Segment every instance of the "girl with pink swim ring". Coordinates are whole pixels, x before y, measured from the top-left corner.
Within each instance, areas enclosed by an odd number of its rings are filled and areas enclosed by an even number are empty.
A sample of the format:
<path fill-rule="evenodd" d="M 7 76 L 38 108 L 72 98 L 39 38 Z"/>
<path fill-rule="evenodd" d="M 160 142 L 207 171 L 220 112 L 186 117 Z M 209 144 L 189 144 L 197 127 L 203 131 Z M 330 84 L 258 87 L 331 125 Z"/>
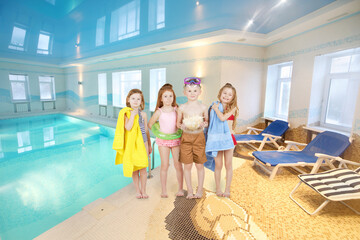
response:
<path fill-rule="evenodd" d="M 159 121 L 160 129 L 161 132 L 167 134 L 172 134 L 177 132 L 176 122 L 177 118 L 177 111 L 176 96 L 171 84 L 164 84 L 160 89 L 158 93 L 158 97 L 157 101 L 156 110 L 153 115 L 149 121 L 148 126 L 151 130 L 152 125 L 158 121 Z M 166 198 L 168 197 L 166 184 L 167 182 L 167 174 L 169 166 L 169 162 L 170 150 L 174 161 L 174 165 L 176 172 L 178 183 L 178 191 L 176 196 L 184 196 L 183 183 L 183 168 L 182 163 L 179 162 L 180 142 L 180 138 L 171 140 L 156 138 L 156 142 L 158 146 L 159 151 L 161 160 L 161 164 L 160 177 L 162 190 L 161 197 Z"/>

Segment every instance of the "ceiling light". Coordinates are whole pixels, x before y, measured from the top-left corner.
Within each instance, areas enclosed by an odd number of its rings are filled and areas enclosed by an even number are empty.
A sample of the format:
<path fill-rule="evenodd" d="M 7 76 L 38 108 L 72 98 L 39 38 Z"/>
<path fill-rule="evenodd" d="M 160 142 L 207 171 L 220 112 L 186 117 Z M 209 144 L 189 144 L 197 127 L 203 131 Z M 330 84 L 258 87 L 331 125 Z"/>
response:
<path fill-rule="evenodd" d="M 161 48 L 159 49 L 161 50 L 165 50 L 167 49 L 163 47 Z"/>
<path fill-rule="evenodd" d="M 199 1 L 196 1 L 196 5 L 199 6 Z"/>
<path fill-rule="evenodd" d="M 288 0 L 280 0 L 280 4 L 282 4 L 286 2 Z"/>
<path fill-rule="evenodd" d="M 247 39 L 244 38 L 240 38 L 242 39 L 238 39 L 237 41 L 239 42 L 243 42 Z"/>
<path fill-rule="evenodd" d="M 253 19 L 250 19 L 245 27 L 245 30 L 247 30 L 250 26 L 251 25 L 253 24 Z"/>

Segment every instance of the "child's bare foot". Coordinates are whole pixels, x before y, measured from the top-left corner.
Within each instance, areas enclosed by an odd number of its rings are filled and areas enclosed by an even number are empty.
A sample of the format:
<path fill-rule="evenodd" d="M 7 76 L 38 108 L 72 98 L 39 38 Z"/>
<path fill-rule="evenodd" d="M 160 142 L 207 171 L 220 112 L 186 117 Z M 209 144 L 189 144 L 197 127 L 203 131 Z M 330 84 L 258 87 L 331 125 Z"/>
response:
<path fill-rule="evenodd" d="M 194 195 L 194 199 L 195 198 L 199 199 L 202 198 L 203 193 L 202 192 L 201 190 L 199 193 L 199 191 Z"/>
<path fill-rule="evenodd" d="M 184 190 L 182 189 L 180 190 L 176 193 L 176 197 L 177 196 L 181 197 L 184 196 Z"/>
<path fill-rule="evenodd" d="M 230 192 L 224 192 L 223 195 L 223 197 L 230 198 Z"/>
<path fill-rule="evenodd" d="M 219 197 L 223 197 L 224 193 L 221 191 L 216 191 L 216 195 Z"/>
<path fill-rule="evenodd" d="M 141 199 L 142 198 L 142 194 L 140 193 L 136 193 L 136 197 L 137 199 Z"/>
<path fill-rule="evenodd" d="M 145 193 L 142 193 L 142 198 L 146 199 L 150 197 Z"/>
<path fill-rule="evenodd" d="M 161 198 L 168 198 L 168 194 L 166 193 L 161 193 Z"/>
<path fill-rule="evenodd" d="M 194 198 L 194 194 L 192 193 L 188 193 L 186 197 L 188 199 L 193 199 Z"/>

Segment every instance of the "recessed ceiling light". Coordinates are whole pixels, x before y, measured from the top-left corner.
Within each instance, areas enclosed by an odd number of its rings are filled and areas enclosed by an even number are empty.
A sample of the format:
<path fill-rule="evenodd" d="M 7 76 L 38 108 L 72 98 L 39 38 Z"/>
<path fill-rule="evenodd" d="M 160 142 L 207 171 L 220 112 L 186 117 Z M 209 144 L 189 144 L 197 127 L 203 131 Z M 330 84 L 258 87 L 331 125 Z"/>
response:
<path fill-rule="evenodd" d="M 247 30 L 253 23 L 254 22 L 253 19 L 250 19 L 245 27 L 245 30 Z"/>
<path fill-rule="evenodd" d="M 288 0 L 280 0 L 280 4 L 284 3 Z"/>
<path fill-rule="evenodd" d="M 241 42 L 243 42 L 247 40 L 245 38 L 241 38 L 236 41 Z"/>
<path fill-rule="evenodd" d="M 166 50 L 166 48 L 160 48 L 160 50 Z"/>
<path fill-rule="evenodd" d="M 199 6 L 199 1 L 196 1 L 196 5 Z"/>

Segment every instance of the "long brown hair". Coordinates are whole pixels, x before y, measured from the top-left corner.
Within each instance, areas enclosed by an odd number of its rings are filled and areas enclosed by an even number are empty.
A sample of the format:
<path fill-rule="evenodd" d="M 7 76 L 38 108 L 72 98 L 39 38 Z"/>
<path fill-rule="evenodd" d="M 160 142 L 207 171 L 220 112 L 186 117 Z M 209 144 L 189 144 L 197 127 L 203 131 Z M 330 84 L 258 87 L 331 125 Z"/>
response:
<path fill-rule="evenodd" d="M 126 105 L 127 107 L 131 107 L 129 100 L 130 96 L 137 93 L 141 95 L 141 100 L 140 109 L 143 110 L 144 110 L 145 105 L 144 98 L 142 91 L 138 89 L 134 89 L 130 90 L 126 98 Z"/>
<path fill-rule="evenodd" d="M 167 83 L 160 88 L 158 95 L 156 107 L 155 109 L 161 108 L 163 106 L 162 97 L 162 96 L 165 91 L 169 91 L 173 93 L 173 98 L 172 107 L 176 107 L 178 106 L 176 102 L 176 95 L 171 84 Z"/>
<path fill-rule="evenodd" d="M 233 119 L 232 129 L 235 129 L 236 125 L 236 121 L 238 114 L 239 110 L 237 104 L 237 97 L 236 90 L 230 83 L 226 83 L 219 91 L 218 96 L 217 96 L 220 102 L 221 102 L 220 98 L 223 90 L 226 88 L 228 88 L 232 89 L 233 93 L 233 97 L 229 104 L 228 105 L 226 109 L 224 109 L 224 114 L 231 111 L 234 108 L 236 108 L 234 115 L 234 121 Z"/>

